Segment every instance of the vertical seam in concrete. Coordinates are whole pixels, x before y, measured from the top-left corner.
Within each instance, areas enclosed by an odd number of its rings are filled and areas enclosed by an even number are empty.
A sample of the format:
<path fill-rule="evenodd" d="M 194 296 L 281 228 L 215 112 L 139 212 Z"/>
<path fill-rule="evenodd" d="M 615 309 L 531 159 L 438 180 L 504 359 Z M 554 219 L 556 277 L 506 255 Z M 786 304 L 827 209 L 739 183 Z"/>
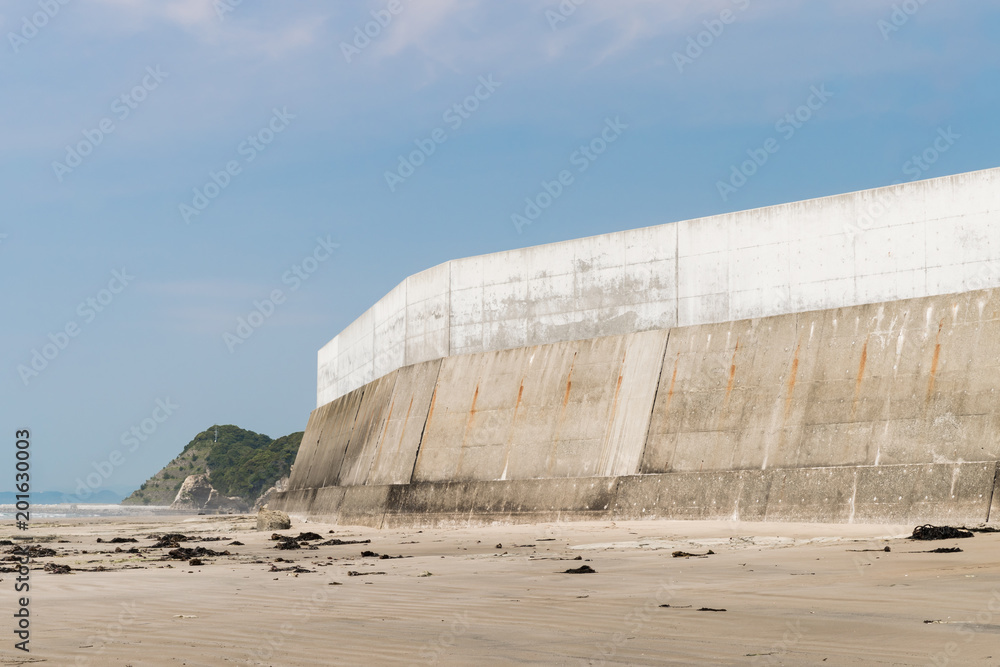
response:
<path fill-rule="evenodd" d="M 391 484 L 387 491 L 386 500 L 383 504 L 376 529 L 382 530 L 384 526 L 386 516 L 389 510 L 393 493 L 393 487 Z"/>
<path fill-rule="evenodd" d="M 787 301 L 784 307 L 776 309 L 775 315 L 793 312 L 793 302 L 792 289 L 793 285 L 792 276 L 794 275 L 792 271 L 792 259 L 793 255 L 792 250 L 792 241 L 788 226 L 786 227 L 785 238 L 785 250 L 786 274 L 788 276 L 787 285 Z"/>
<path fill-rule="evenodd" d="M 371 318 L 372 322 L 371 343 L 372 341 L 372 352 L 370 362 L 370 367 L 371 369 L 369 378 L 365 384 L 372 382 L 377 379 L 375 366 L 377 353 L 376 340 L 376 334 L 377 324 L 373 313 Z"/>
<path fill-rule="evenodd" d="M 995 472 L 992 485 L 990 489 L 990 495 L 989 500 L 986 505 L 987 510 L 986 513 L 986 522 L 989 522 L 991 518 L 991 512 L 994 498 L 998 484 L 1000 484 L 1000 462 L 996 462 Z"/>
<path fill-rule="evenodd" d="M 431 411 L 434 405 L 437 390 L 440 379 L 440 373 L 444 362 L 439 360 L 438 367 L 435 377 L 435 381 L 431 399 L 426 412 L 414 457 L 408 484 L 414 483 L 415 472 L 420 455 Z"/>
<path fill-rule="evenodd" d="M 664 344 L 663 355 L 660 361 L 658 374 L 652 402 L 649 413 L 647 428 L 638 460 L 637 469 L 632 474 L 643 474 L 645 453 L 649 443 L 650 433 L 653 422 L 653 416 L 660 391 L 663 375 L 663 371 L 669 346 L 669 340 L 672 329 L 667 329 L 667 336 Z"/>
<path fill-rule="evenodd" d="M 463 435 L 455 470 L 453 477 L 456 481 L 460 479 L 461 469 L 465 454 L 469 436 L 473 429 L 476 415 L 476 409 L 480 387 L 484 376 L 480 376 L 477 381 L 465 429 Z"/>
<path fill-rule="evenodd" d="M 320 415 L 316 414 L 322 408 L 318 408 L 312 413 L 316 415 L 316 423 L 319 431 L 313 445 L 309 447 L 309 441 L 306 441 L 306 436 L 310 431 L 308 422 L 290 471 L 289 474 L 288 491 L 294 490 L 307 487 L 292 484 L 294 478 L 298 482 L 298 478 L 295 474 L 295 463 L 299 463 L 299 455 L 302 454 L 303 465 L 300 474 L 305 484 L 309 483 L 309 468 L 306 467 L 305 461 L 314 459 L 318 454 L 318 452 L 326 422 Z M 310 421 L 314 418 L 311 413 Z M 303 446 L 304 442 L 306 445 L 305 449 Z"/>
<path fill-rule="evenodd" d="M 522 402 L 524 386 L 524 381 L 526 380 L 528 371 L 523 366 L 519 385 L 519 389 L 511 421 L 510 429 L 504 453 L 504 466 L 501 475 L 500 480 L 505 482 L 508 469 L 510 456 L 516 429 L 518 411 Z"/>
<path fill-rule="evenodd" d="M 408 330 L 408 306 L 409 300 L 408 287 L 411 277 L 407 277 L 403 282 L 403 331 L 402 335 L 403 357 L 403 364 L 394 371 L 410 365 L 410 361 L 407 352 Z"/>
<path fill-rule="evenodd" d="M 361 394 L 357 401 L 355 412 L 350 422 L 350 431 L 346 434 L 343 451 L 339 465 L 337 467 L 335 482 L 332 484 L 323 484 L 323 486 L 341 486 L 341 482 L 343 471 L 343 466 L 350 443 L 352 437 L 357 424 L 357 419 L 366 394 L 368 389 L 366 384 L 360 388 Z"/>
<path fill-rule="evenodd" d="M 559 441 L 564 423 L 565 415 L 572 384 L 572 375 L 575 368 L 575 362 L 579 354 L 579 346 L 574 352 L 567 378 L 567 385 L 562 407 L 553 432 L 549 453 L 546 465 L 546 474 L 552 477 L 552 470 L 555 464 Z"/>
<path fill-rule="evenodd" d="M 767 522 L 771 507 L 771 494 L 776 476 L 781 471 L 778 469 L 761 470 L 761 482 L 763 486 L 762 508 L 759 521 Z"/>
<path fill-rule="evenodd" d="M 621 503 L 619 496 L 621 492 L 621 476 L 614 476 L 611 483 L 613 488 L 609 490 L 609 506 L 603 513 L 604 520 L 614 520 L 618 515 L 617 510 Z"/>
<path fill-rule="evenodd" d="M 385 385 L 389 384 L 386 380 L 389 374 L 379 377 L 377 389 L 373 397 L 370 414 L 367 419 L 366 427 L 363 439 L 357 451 L 357 462 L 352 465 L 352 485 L 366 485 L 375 454 L 374 448 L 379 446 L 381 441 L 380 432 L 380 419 L 389 419 L 386 414 L 388 406 L 392 399 L 392 394 L 398 374 L 398 370 L 392 371 L 391 388 Z M 369 456 L 367 469 L 359 483 L 359 474 L 361 469 L 365 467 L 364 456 Z"/>
<path fill-rule="evenodd" d="M 679 271 L 679 260 L 680 256 L 679 239 L 679 231 L 680 223 L 675 223 L 675 296 L 674 300 L 675 304 L 675 314 L 674 327 L 680 327 L 679 312 L 679 280 L 680 276 Z"/>
<path fill-rule="evenodd" d="M 447 305 L 448 321 L 446 330 L 447 336 L 447 356 L 452 356 L 451 331 L 453 320 L 452 297 L 452 270 L 453 260 L 448 260 L 448 282 L 447 295 L 448 301 Z"/>
<path fill-rule="evenodd" d="M 353 465 L 349 463 L 347 454 L 351 452 L 351 445 L 357 432 L 361 437 L 358 454 L 363 452 L 364 446 L 369 437 L 371 424 L 369 419 L 366 430 L 362 433 L 359 429 L 359 419 L 365 416 L 366 410 L 366 401 L 377 401 L 377 391 L 376 380 L 366 385 L 365 384 L 352 425 L 351 432 L 347 440 L 338 475 L 338 485 L 343 486 L 347 476 L 352 472 Z"/>
<path fill-rule="evenodd" d="M 613 476 L 618 454 L 621 444 L 621 440 L 615 438 L 615 419 L 619 405 L 621 388 L 623 381 L 623 374 L 625 370 L 625 362 L 628 356 L 630 339 L 634 340 L 634 334 L 628 334 L 622 337 L 622 347 L 624 348 L 621 359 L 618 364 L 618 377 L 610 411 L 607 420 L 607 424 L 603 440 L 603 446 L 597 468 L 602 472 L 601 476 Z"/>
<path fill-rule="evenodd" d="M 375 434 L 377 439 L 375 451 L 369 463 L 362 485 L 367 486 L 373 469 L 380 458 L 385 439 L 391 419 L 395 401 L 395 392 L 399 379 L 400 370 L 398 368 L 394 373 L 392 388 L 389 390 L 388 397 L 389 409 L 385 419 L 385 423 L 381 429 L 377 429 Z"/>

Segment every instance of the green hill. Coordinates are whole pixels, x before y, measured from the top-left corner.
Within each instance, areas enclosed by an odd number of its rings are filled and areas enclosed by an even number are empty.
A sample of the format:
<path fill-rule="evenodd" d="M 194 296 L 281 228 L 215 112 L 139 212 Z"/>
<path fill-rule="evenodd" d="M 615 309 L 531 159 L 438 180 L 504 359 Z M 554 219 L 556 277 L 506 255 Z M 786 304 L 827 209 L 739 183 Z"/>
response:
<path fill-rule="evenodd" d="M 258 497 L 279 479 L 288 474 L 297 452 L 303 433 L 298 432 L 276 439 L 231 425 L 218 425 L 200 433 L 186 445 L 181 453 L 124 500 L 121 504 L 168 505 L 173 502 L 180 487 L 187 476 L 209 472 L 212 486 L 225 496 L 239 496 L 252 506 Z"/>

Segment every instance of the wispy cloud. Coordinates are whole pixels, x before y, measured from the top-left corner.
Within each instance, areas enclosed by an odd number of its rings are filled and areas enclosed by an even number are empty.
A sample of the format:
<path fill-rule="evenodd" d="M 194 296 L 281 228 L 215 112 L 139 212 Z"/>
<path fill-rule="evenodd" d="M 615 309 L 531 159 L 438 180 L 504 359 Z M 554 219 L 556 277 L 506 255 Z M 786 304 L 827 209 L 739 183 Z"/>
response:
<path fill-rule="evenodd" d="M 220 14 L 213 0 L 95 0 L 104 10 L 98 24 L 105 29 L 109 27 L 126 32 L 140 32 L 171 25 L 196 35 L 203 41 L 236 54 L 258 53 L 279 58 L 314 44 L 324 27 L 327 17 L 325 13 L 284 12 L 271 10 L 266 19 L 261 19 L 258 12 L 254 20 L 240 20 L 255 14 L 243 4 L 231 5 L 232 11 Z"/>
<path fill-rule="evenodd" d="M 209 25 L 219 20 L 217 13 L 211 1 L 203 0 L 97 0 L 98 4 L 104 5 L 117 12 L 119 17 L 136 25 L 167 21 L 188 28 Z"/>
<path fill-rule="evenodd" d="M 590 52 L 589 60 L 598 62 L 652 40 L 670 35 L 680 35 L 700 25 L 702 19 L 728 9 L 735 9 L 757 0 L 618 0 L 613 3 L 594 0 L 579 5 L 555 0 L 514 0 L 500 6 L 482 0 L 428 0 L 419 4 L 408 5 L 372 50 L 381 58 L 395 57 L 409 49 L 456 68 L 465 63 L 496 58 L 500 54 L 513 57 L 515 62 L 525 66 L 534 66 L 540 56 L 549 61 L 572 55 L 582 46 Z M 789 10 L 802 4 L 802 0 L 779 0 L 760 7 L 761 13 Z M 560 6 L 574 6 L 572 14 L 560 14 Z M 854 11 L 865 11 L 865 4 L 851 2 Z M 369 8 L 376 9 L 385 4 L 372 1 Z M 551 21 L 552 14 L 563 16 L 565 20 Z"/>

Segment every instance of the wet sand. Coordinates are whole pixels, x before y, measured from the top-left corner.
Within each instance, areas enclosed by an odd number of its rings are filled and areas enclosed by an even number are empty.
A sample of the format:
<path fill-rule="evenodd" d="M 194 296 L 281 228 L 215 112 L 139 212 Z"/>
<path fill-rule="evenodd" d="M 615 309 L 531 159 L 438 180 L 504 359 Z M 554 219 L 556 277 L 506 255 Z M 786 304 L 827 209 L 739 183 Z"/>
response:
<path fill-rule="evenodd" d="M 14 651 L 14 619 L 6 612 L 0 665 L 291 665 L 471 665 L 476 664 L 639 665 L 1000 665 L 1000 533 L 931 542 L 906 540 L 913 526 L 863 526 L 713 522 L 604 522 L 383 531 L 298 521 L 281 535 L 315 532 L 325 539 L 372 541 L 279 551 L 269 532 L 255 532 L 253 517 L 179 516 L 36 521 L 32 543 L 55 549 L 61 555 L 36 559 L 31 576 L 31 654 Z M 192 538 L 179 546 L 232 552 L 230 556 L 205 556 L 203 566 L 164 558 L 171 548 L 151 548 L 150 534 L 181 533 Z M 15 609 L 14 573 L 0 574 L 6 610 Z M 46 562 L 71 566 L 72 574 L 54 574 L 41 569 Z M 957 545 L 961 553 L 913 553 Z M 96 543 L 116 537 L 135 537 L 138 543 Z M 594 574 L 563 574 L 586 564 Z M 361 557 L 362 550 L 404 558 Z M 708 557 L 673 557 L 675 550 L 704 555 Z"/>

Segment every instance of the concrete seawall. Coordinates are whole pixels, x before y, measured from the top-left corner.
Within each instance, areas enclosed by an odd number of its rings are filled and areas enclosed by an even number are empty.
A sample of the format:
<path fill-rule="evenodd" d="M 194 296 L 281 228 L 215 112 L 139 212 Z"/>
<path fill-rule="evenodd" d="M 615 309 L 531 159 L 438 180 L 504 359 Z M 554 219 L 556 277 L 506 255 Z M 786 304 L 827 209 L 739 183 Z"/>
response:
<path fill-rule="evenodd" d="M 286 491 L 275 505 L 282 510 L 346 524 L 379 527 L 525 523 L 579 520 L 679 519 L 853 523 L 981 523 L 997 517 L 996 463 L 982 463 L 872 466 L 733 471 L 706 473 L 673 473 L 650 475 L 478 482 L 446 482 L 380 486 L 332 487 Z"/>
<path fill-rule="evenodd" d="M 272 506 L 349 523 L 385 525 L 599 518 L 693 518 L 851 522 L 981 522 L 998 515 L 997 468 L 1000 452 L 1000 289 L 954 294 L 452 356 L 396 369 L 316 409 L 311 415 L 288 486 Z"/>
<path fill-rule="evenodd" d="M 317 406 L 325 404 L 399 368 L 441 358 L 595 338 L 952 293 L 1000 286 L 1000 168 L 882 188 L 449 261 L 407 278 L 330 341 L 318 353 Z"/>

